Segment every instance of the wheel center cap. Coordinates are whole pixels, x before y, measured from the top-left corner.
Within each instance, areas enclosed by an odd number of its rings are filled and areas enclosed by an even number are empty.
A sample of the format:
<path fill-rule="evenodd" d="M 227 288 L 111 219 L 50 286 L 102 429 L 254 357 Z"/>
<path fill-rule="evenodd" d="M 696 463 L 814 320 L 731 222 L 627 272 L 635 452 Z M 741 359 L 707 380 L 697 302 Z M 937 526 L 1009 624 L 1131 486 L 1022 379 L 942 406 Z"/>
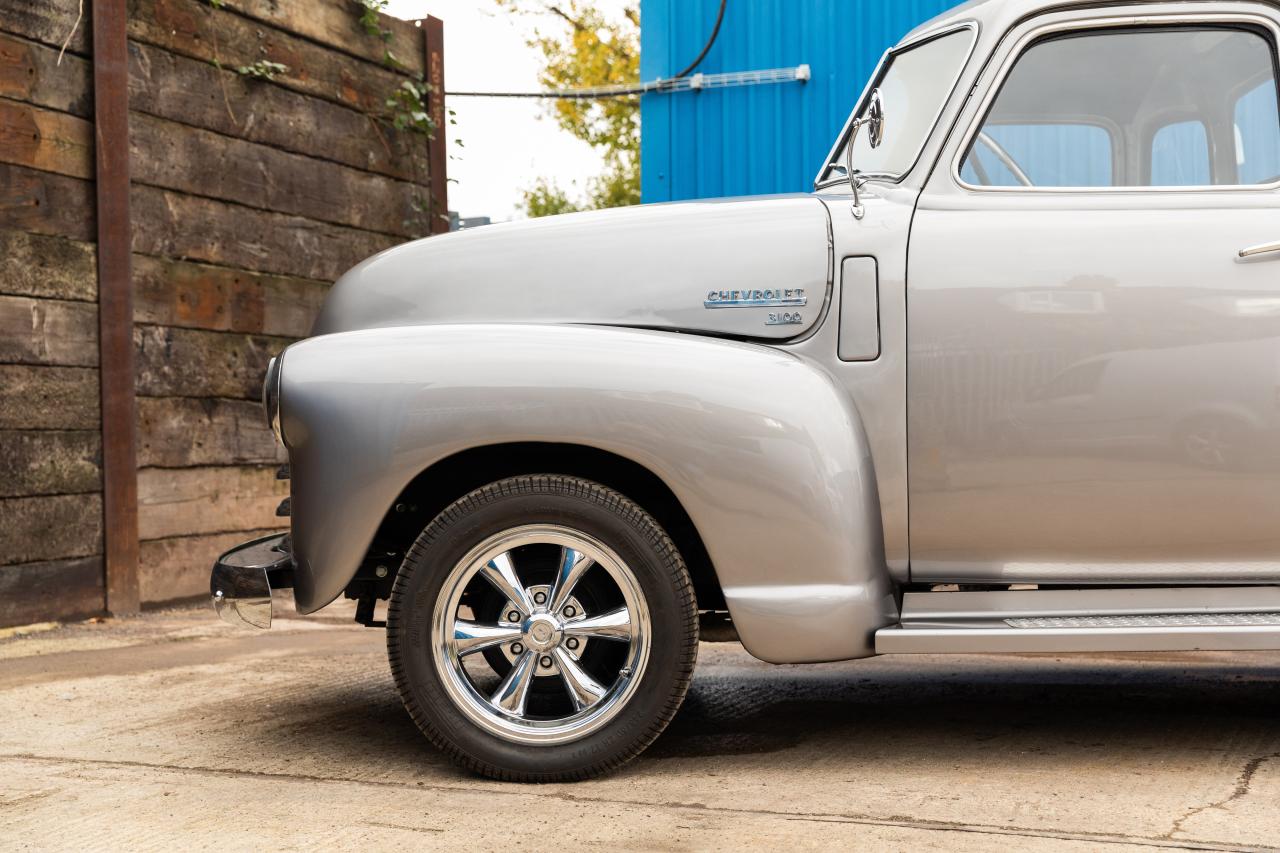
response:
<path fill-rule="evenodd" d="M 537 651 L 546 651 L 558 645 L 562 635 L 561 627 L 554 618 L 545 614 L 539 614 L 531 617 L 525 622 L 524 633 L 526 645 Z"/>

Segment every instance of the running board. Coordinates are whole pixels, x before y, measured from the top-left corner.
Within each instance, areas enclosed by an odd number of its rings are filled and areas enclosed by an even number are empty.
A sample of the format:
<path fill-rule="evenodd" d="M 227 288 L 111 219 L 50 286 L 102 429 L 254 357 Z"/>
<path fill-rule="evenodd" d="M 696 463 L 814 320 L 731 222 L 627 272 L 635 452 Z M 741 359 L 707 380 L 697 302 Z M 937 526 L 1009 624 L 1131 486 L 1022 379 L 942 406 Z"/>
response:
<path fill-rule="evenodd" d="M 877 630 L 875 640 L 877 653 L 1028 653 L 1211 650 L 1215 651 L 1280 649 L 1280 586 L 1113 588 L 963 592 L 915 592 L 904 595 L 901 623 Z"/>

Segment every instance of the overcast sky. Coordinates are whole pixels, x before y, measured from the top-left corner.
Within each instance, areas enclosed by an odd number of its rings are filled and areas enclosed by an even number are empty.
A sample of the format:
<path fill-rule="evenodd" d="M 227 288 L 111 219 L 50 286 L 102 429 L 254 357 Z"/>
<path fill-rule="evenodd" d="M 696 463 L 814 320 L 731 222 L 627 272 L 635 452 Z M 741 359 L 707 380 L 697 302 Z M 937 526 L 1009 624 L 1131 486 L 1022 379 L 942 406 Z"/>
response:
<path fill-rule="evenodd" d="M 449 207 L 464 216 L 490 215 L 496 222 L 518 216 L 522 191 L 540 175 L 553 179 L 572 194 L 603 167 L 599 157 L 590 147 L 561 130 L 546 114 L 545 102 L 521 99 L 453 98 L 446 105 L 457 112 L 457 126 L 448 129 L 450 161 Z M 391 0 L 388 11 L 399 18 L 416 19 L 429 14 L 444 20 L 446 89 L 474 91 L 531 91 L 539 89 L 540 52 L 524 44 L 535 23 L 530 18 L 498 11 L 491 0 Z M 610 12 L 622 9 L 624 0 L 598 0 L 598 6 Z"/>

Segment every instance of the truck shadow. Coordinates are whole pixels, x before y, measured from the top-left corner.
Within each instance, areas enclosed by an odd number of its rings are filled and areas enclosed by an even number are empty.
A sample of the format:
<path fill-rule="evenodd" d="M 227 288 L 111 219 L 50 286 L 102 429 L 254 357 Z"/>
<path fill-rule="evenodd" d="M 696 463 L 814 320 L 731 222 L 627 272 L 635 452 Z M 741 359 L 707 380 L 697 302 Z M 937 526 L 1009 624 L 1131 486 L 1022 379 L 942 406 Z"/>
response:
<path fill-rule="evenodd" d="M 684 705 L 666 731 L 627 772 L 643 772 L 677 759 L 713 759 L 726 770 L 766 753 L 773 768 L 788 767 L 792 760 L 776 754 L 793 751 L 795 772 L 819 765 L 937 762 L 960 765 L 998 760 L 1024 761 L 1037 755 L 1060 764 L 1109 759 L 1145 763 L 1172 754 L 1219 752 L 1246 743 L 1280 753 L 1280 653 L 1257 653 L 1200 657 L 1193 654 L 1098 657 L 887 657 L 855 662 L 809 666 L 772 666 L 751 660 L 740 648 L 720 652 L 700 665 Z M 334 767 L 360 766 L 375 758 L 382 773 L 420 778 L 456 776 L 452 764 L 415 729 L 385 673 L 369 673 L 344 685 L 313 686 L 304 694 L 274 701 L 273 721 L 253 734 L 262 750 L 279 753 L 282 743 L 304 744 Z"/>
<path fill-rule="evenodd" d="M 751 667 L 728 675 L 711 672 L 696 678 L 684 705 L 663 736 L 644 754 L 648 760 L 769 753 L 792 749 L 830 756 L 847 755 L 861 764 L 880 752 L 901 761 L 912 753 L 962 761 L 1005 748 L 1023 751 L 1117 748 L 1155 751 L 1172 744 L 1208 750 L 1240 738 L 1256 738 L 1280 745 L 1274 722 L 1280 714 L 1280 654 L 1244 655 L 1217 663 L 1188 655 L 1092 657 L 926 658 L 901 657 L 814 667 Z"/>

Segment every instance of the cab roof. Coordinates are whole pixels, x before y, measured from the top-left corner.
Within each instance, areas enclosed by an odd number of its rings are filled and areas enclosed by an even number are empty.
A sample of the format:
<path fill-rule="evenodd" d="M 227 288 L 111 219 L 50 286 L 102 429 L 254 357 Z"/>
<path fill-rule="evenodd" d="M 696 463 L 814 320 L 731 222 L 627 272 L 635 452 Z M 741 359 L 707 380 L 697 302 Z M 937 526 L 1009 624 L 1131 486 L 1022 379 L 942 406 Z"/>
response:
<path fill-rule="evenodd" d="M 1042 12 L 1086 6 L 1096 7 L 1155 4 L 1171 0 L 1115 0 L 1111 3 L 1105 4 L 1095 0 L 969 0 L 916 27 L 901 40 L 900 44 L 908 43 L 925 33 L 951 25 L 976 20 L 984 30 L 991 26 L 1001 33 L 1020 20 Z M 1273 6 L 1280 5 L 1280 0 L 1258 0 L 1264 4 Z"/>

